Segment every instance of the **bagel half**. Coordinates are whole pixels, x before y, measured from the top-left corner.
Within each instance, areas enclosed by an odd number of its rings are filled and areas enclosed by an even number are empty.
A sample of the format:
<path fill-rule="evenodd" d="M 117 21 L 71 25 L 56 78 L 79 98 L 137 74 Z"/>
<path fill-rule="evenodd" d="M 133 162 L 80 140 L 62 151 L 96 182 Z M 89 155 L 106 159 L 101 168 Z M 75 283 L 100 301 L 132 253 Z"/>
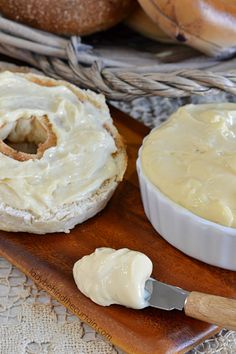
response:
<path fill-rule="evenodd" d="M 6 76 L 9 74 L 27 81 L 36 85 L 51 88 L 61 87 L 66 92 L 72 92 L 76 97 L 83 110 L 84 105 L 89 105 L 92 114 L 97 114 L 107 116 L 101 129 L 114 140 L 116 151 L 111 154 L 110 158 L 115 169 L 115 174 L 108 179 L 104 179 L 99 187 L 92 191 L 70 202 L 63 203 L 59 205 L 55 203 L 52 208 L 44 208 L 35 214 L 35 209 L 14 207 L 14 202 L 7 204 L 1 197 L 1 188 L 0 191 L 0 229 L 7 231 L 22 232 L 29 232 L 38 234 L 42 234 L 56 232 L 69 232 L 76 224 L 81 223 L 93 216 L 104 208 L 115 190 L 118 184 L 122 180 L 127 164 L 127 157 L 125 147 L 122 140 L 109 115 L 109 112 L 103 95 L 99 95 L 89 90 L 85 91 L 69 83 L 62 81 L 57 81 L 50 78 L 29 73 L 25 74 L 21 73 L 11 73 L 5 72 L 0 74 L 0 82 L 2 74 Z M 5 127 L 0 114 L 0 161 L 2 159 L 11 165 L 16 166 L 19 172 L 27 167 L 30 160 L 32 167 L 44 162 L 44 158 L 46 153 L 50 156 L 49 152 L 61 145 L 60 144 L 55 127 L 43 117 L 39 119 L 40 124 L 34 126 L 34 115 L 23 124 L 31 124 L 28 136 L 24 129 L 15 125 L 15 128 L 11 130 L 10 134 L 5 132 Z M 14 145 L 17 139 L 21 142 L 25 142 L 38 141 L 38 149 L 34 153 L 18 151 L 14 149 Z M 46 172 L 61 161 L 55 161 L 48 159 Z M 23 189 L 16 192 L 23 202 L 27 193 L 24 194 Z M 8 177 L 3 168 L 2 175 L 0 177 L 0 187 L 2 188 L 3 179 Z M 83 151 L 83 146 L 78 140 L 79 151 Z M 10 143 L 3 139 L 7 135 Z M 61 173 L 66 174 L 67 172 L 62 168 Z M 46 138 L 43 140 L 42 136 L 46 134 Z M 40 188 L 44 187 L 39 183 Z M 46 139 L 46 143 L 41 142 Z M 0 103 L 0 112 L 2 107 Z M 34 188 L 38 188 L 36 184 Z M 12 181 L 14 185 L 14 178 Z"/>
<path fill-rule="evenodd" d="M 182 43 L 193 47 L 209 55 L 224 58 L 231 56 L 236 52 L 236 0 L 218 0 L 138 0 L 142 7 L 150 17 L 168 36 Z"/>

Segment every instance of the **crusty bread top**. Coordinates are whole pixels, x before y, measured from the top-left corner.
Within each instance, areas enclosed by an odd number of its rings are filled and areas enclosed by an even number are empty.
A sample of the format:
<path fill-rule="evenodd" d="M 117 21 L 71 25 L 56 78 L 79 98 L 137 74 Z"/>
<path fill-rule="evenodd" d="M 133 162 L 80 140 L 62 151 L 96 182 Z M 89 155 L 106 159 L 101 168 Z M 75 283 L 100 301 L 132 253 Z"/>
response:
<path fill-rule="evenodd" d="M 68 35 L 85 35 L 106 29 L 116 24 L 127 16 L 132 8 L 135 4 L 135 0 L 39 0 L 0 0 L 0 10 L 3 15 L 11 19 L 30 25 L 30 26 L 54 33 Z"/>
<path fill-rule="evenodd" d="M 235 43 L 236 31 L 236 0 L 220 0 L 138 0 L 141 5 L 146 12 L 159 27 L 170 37 L 177 40 L 181 43 L 187 44 L 209 55 L 225 57 L 230 56 L 236 51 Z"/>

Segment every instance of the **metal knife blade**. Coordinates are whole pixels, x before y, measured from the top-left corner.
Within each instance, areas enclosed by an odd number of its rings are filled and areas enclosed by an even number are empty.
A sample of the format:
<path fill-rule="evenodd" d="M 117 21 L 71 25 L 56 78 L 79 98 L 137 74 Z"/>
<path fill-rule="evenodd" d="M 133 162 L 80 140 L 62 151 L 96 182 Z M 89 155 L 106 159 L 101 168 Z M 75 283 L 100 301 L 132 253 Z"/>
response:
<path fill-rule="evenodd" d="M 146 281 L 145 286 L 146 300 L 150 306 L 161 309 L 168 310 L 178 309 L 179 310 L 183 310 L 186 299 L 190 293 L 178 287 L 172 286 L 156 280 L 152 278 L 150 278 Z"/>

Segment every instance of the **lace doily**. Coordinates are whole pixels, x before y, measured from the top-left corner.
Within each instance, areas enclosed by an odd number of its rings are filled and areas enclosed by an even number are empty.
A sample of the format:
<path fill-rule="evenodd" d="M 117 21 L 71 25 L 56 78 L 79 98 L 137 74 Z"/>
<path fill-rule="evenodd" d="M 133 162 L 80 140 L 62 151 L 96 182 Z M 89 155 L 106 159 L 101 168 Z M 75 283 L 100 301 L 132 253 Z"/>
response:
<path fill-rule="evenodd" d="M 44 291 L 37 288 L 34 283 L 15 267 L 8 262 L 4 258 L 0 257 L 0 354 L 47 354 L 51 353 L 62 354 L 86 353 L 91 354 L 99 353 L 104 354 L 110 354 L 121 353 L 97 334 L 92 328 L 83 323 Z"/>
<path fill-rule="evenodd" d="M 100 354 L 123 353 L 102 338 L 102 337 L 95 333 L 93 329 L 83 323 L 44 291 L 37 288 L 35 284 L 20 271 L 4 259 L 0 257 L 0 354 L 96 354 Z M 173 111 L 180 105 L 188 102 L 180 99 L 156 98 L 145 98 L 137 99 L 130 103 L 115 103 L 116 106 L 151 127 L 158 125 Z M 223 330 L 216 336 L 206 341 L 193 350 L 188 353 L 190 354 L 210 353 L 231 354 L 236 354 L 236 332 Z M 223 94 L 220 96 L 207 98 L 208 101 L 216 100 L 227 101 L 232 101 L 236 98 Z M 193 97 L 192 102 L 202 101 L 202 98 Z"/>

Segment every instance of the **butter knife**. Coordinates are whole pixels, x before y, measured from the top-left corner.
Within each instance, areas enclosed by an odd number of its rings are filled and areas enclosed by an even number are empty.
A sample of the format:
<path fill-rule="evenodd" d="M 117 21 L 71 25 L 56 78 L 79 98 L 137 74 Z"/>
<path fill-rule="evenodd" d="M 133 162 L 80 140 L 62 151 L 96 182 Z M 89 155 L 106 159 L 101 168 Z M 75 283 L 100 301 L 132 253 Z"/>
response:
<path fill-rule="evenodd" d="M 149 277 L 145 284 L 146 301 L 149 303 L 149 306 L 165 310 L 183 310 L 187 316 L 217 325 L 232 330 L 236 330 L 236 300 L 218 296 L 193 291 L 192 293 L 175 286 L 169 285 Z"/>

